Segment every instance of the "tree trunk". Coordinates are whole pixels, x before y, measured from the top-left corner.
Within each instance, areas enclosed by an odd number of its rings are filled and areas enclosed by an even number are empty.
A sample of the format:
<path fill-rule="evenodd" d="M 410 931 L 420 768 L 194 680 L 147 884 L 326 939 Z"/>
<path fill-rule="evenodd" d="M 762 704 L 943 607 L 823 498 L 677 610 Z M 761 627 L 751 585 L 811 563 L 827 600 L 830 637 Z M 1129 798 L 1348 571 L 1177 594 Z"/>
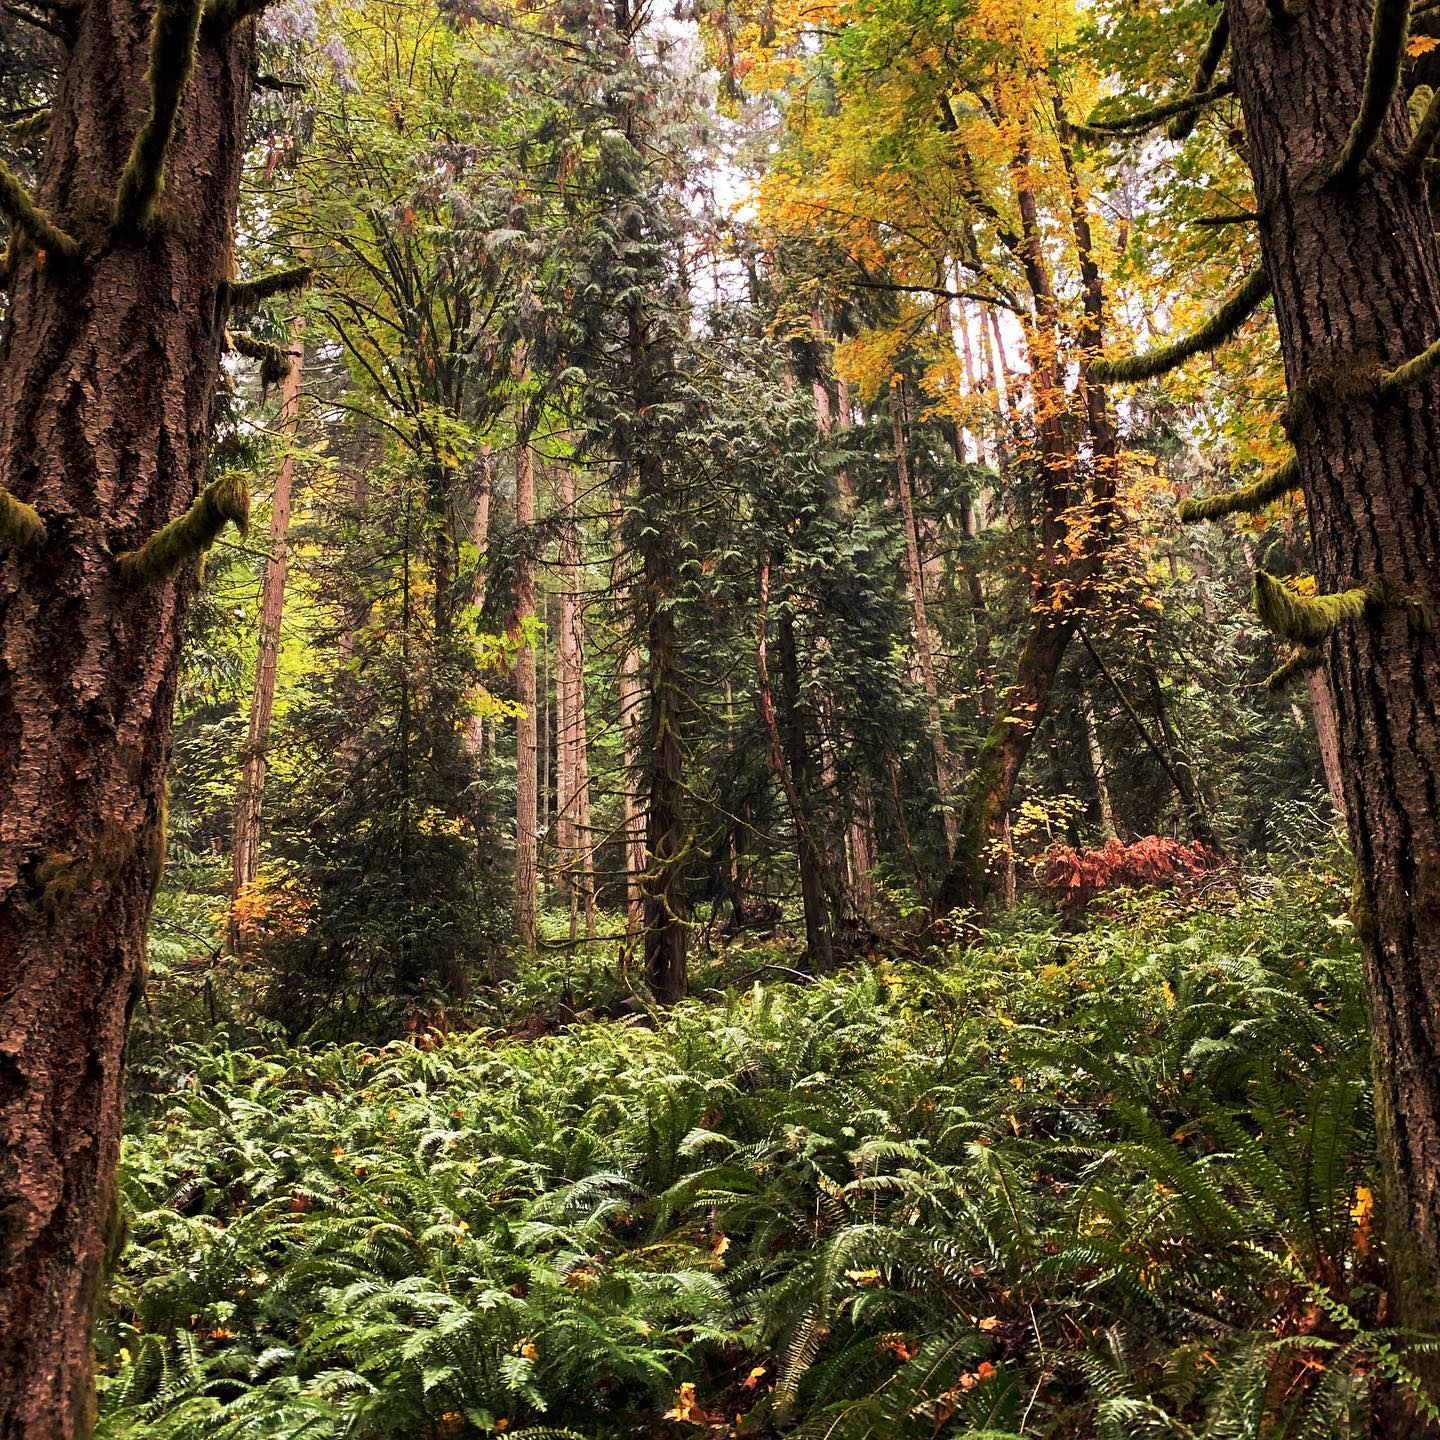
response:
<path fill-rule="evenodd" d="M 253 25 L 201 43 L 170 148 L 164 214 L 180 218 L 137 234 L 112 235 L 103 221 L 147 105 L 151 9 L 129 0 L 92 0 L 70 15 L 76 35 L 57 89 L 38 187 L 39 203 L 80 241 L 82 255 L 70 264 L 19 237 L 0 355 L 0 486 L 40 511 L 45 538 L 0 554 L 0 1048 L 0 1434 L 7 1440 L 72 1440 L 93 1429 L 92 1326 L 116 1199 L 114 1178 L 122 1121 L 122 1056 L 130 1014 L 141 992 L 146 925 L 164 854 L 164 784 L 181 639 L 196 574 L 192 564 L 160 583 L 132 588 L 117 572 L 114 555 L 137 547 L 191 504 L 203 478 L 224 322 L 219 258 L 229 254 L 254 60 Z"/>
<path fill-rule="evenodd" d="M 1108 783 L 1108 767 L 1104 754 L 1093 704 L 1089 691 L 1082 689 L 1082 709 L 1091 773 L 1096 795 L 1097 819 L 1103 843 L 1118 839 L 1111 796 Z"/>
<path fill-rule="evenodd" d="M 490 454 L 487 450 L 479 457 L 477 485 L 472 510 L 471 542 L 476 552 L 476 568 L 469 602 L 478 617 L 484 606 L 488 573 L 487 563 L 493 468 Z M 484 717 L 472 710 L 466 721 L 466 749 L 473 758 L 482 753 L 485 729 Z M 472 701 L 481 699 L 478 686 Z"/>
<path fill-rule="evenodd" d="M 643 932 L 643 896 L 641 881 L 645 866 L 644 824 L 639 802 L 640 730 L 644 702 L 640 678 L 638 652 L 626 628 L 622 626 L 618 672 L 618 728 L 621 739 L 622 771 L 621 787 L 622 821 L 624 844 L 628 941 L 633 944 Z M 612 582 L 621 612 L 627 608 L 629 591 L 619 515 L 612 523 Z"/>
<path fill-rule="evenodd" d="M 892 382 L 889 397 L 897 481 L 905 537 L 916 646 L 927 704 L 927 711 L 938 789 L 942 803 L 947 852 L 953 853 L 958 832 L 958 821 L 950 807 L 951 780 L 949 754 L 943 727 L 932 648 L 932 639 L 927 619 L 919 541 L 910 483 L 902 400 L 899 382 Z"/>
<path fill-rule="evenodd" d="M 233 954 L 237 939 L 234 907 L 247 887 L 253 883 L 258 870 L 261 829 L 260 823 L 267 764 L 267 755 L 276 689 L 281 627 L 285 597 L 291 505 L 295 463 L 293 444 L 297 428 L 303 368 L 303 344 L 297 340 L 290 348 L 291 367 L 284 382 L 277 426 L 287 448 L 275 477 L 268 537 L 269 551 L 264 574 L 259 620 L 256 672 L 234 820 L 232 854 L 231 916 L 228 939 Z"/>
<path fill-rule="evenodd" d="M 1334 704 L 1323 667 L 1317 667 L 1309 672 L 1307 683 L 1313 721 L 1327 789 L 1337 814 L 1344 818 L 1346 811 L 1338 727 Z"/>
<path fill-rule="evenodd" d="M 573 918 L 583 901 L 588 934 L 595 930 L 595 892 L 590 823 L 588 739 L 585 711 L 584 644 L 579 538 L 574 469 L 562 463 L 557 496 L 561 527 L 561 571 L 560 664 L 564 671 L 564 705 L 561 740 L 567 758 L 564 772 L 567 784 L 562 797 L 569 841 L 568 870 Z"/>
<path fill-rule="evenodd" d="M 520 711 L 516 724 L 516 918 L 520 945 L 527 950 L 535 947 L 538 879 L 538 759 L 536 657 L 534 647 L 522 639 L 515 662 L 516 700 Z M 534 475 L 528 415 L 517 426 L 515 453 L 517 546 L 519 555 L 516 580 L 516 634 L 524 636 L 521 627 L 535 617 L 536 591 L 532 552 L 535 511 Z"/>
<path fill-rule="evenodd" d="M 1409 135 L 1402 98 L 1394 98 L 1373 154 L 1352 189 L 1315 183 L 1316 165 L 1342 151 L 1364 87 L 1372 10 L 1369 0 L 1338 0 L 1296 8 L 1293 23 L 1276 27 L 1263 0 L 1227 0 L 1236 78 L 1256 185 L 1264 261 L 1272 286 L 1290 397 L 1289 428 L 1299 459 L 1320 591 L 1332 593 L 1379 575 L 1429 618 L 1440 614 L 1440 384 L 1433 379 L 1379 402 L 1359 383 L 1369 367 L 1394 367 L 1440 338 L 1440 266 L 1426 186 L 1405 178 L 1397 162 Z M 1387 1225 L 1402 1322 L 1432 1330 L 1440 1318 L 1440 805 L 1436 777 L 1440 775 L 1440 635 L 1407 604 L 1393 604 L 1335 629 L 1323 647 L 1337 716 L 1349 827 L 1358 867 L 1357 921 L 1369 974 L 1378 1122 L 1386 1173 Z"/>

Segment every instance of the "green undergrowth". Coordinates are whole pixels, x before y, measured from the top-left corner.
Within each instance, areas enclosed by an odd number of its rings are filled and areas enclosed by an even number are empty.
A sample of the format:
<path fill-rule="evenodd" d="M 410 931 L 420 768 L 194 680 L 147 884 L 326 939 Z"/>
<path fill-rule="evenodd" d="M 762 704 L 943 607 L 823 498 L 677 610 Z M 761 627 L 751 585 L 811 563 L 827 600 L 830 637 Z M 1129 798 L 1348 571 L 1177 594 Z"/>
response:
<path fill-rule="evenodd" d="M 1360 970 L 1344 919 L 1344 882 L 1311 869 L 1274 890 L 1189 913 L 1157 898 L 1133 901 L 1081 932 L 1039 922 L 930 964 L 877 964 L 811 985 L 753 983 L 661 1018 L 584 1024 L 529 1042 L 478 1032 L 374 1048 L 183 1049 L 172 1054 L 169 1088 L 136 1119 L 123 1170 L 129 1236 L 99 1333 L 104 1437 L 227 1437 L 652 1436 L 1243 1437 L 1364 1435 L 1377 1386 L 1408 1396 L 1424 1343 L 1386 1329 Z"/>

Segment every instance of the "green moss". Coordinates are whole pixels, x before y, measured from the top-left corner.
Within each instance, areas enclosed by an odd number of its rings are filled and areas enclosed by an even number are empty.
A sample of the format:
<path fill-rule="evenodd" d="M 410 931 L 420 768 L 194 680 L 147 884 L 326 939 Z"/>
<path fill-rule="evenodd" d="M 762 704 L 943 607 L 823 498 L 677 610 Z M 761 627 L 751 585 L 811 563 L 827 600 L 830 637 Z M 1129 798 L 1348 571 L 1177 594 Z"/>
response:
<path fill-rule="evenodd" d="M 0 127 L 0 143 L 13 146 L 18 146 L 28 144 L 44 135 L 47 131 L 50 123 L 51 112 L 48 107 Z"/>
<path fill-rule="evenodd" d="M 159 0 L 153 21 L 150 62 L 147 76 L 150 93 L 150 114 L 137 135 L 117 191 L 111 220 L 116 230 L 127 232 L 140 230 L 150 222 L 163 189 L 167 156 L 184 93 L 194 68 L 196 44 L 201 12 L 201 0 Z"/>
<path fill-rule="evenodd" d="M 258 15 L 266 8 L 271 0 L 210 0 L 204 11 L 204 25 L 207 35 L 214 37 L 222 36 L 246 20 Z"/>
<path fill-rule="evenodd" d="M 247 310 L 274 296 L 299 290 L 308 284 L 313 274 L 313 268 L 307 264 L 251 280 L 231 283 L 228 287 L 227 296 L 230 309 L 237 311 Z"/>
<path fill-rule="evenodd" d="M 67 852 L 51 852 L 41 861 L 35 874 L 40 891 L 41 904 L 48 919 L 53 923 L 64 913 L 77 890 L 88 874 L 88 870 L 74 853 Z"/>
<path fill-rule="evenodd" d="M 34 507 L 18 499 L 0 486 L 0 551 L 41 542 L 45 537 L 45 525 Z"/>
<path fill-rule="evenodd" d="M 1098 360 L 1091 365 L 1092 377 L 1103 382 L 1134 382 L 1156 377 L 1174 369 L 1192 356 L 1212 349 L 1232 336 L 1240 326 L 1260 305 L 1270 293 L 1270 282 L 1263 267 L 1257 267 L 1198 330 L 1171 343 L 1145 353 L 1114 360 Z"/>
<path fill-rule="evenodd" d="M 288 375 L 291 367 L 291 359 L 285 350 L 274 344 L 242 332 L 233 332 L 228 335 L 230 347 L 237 353 L 260 362 L 262 384 L 268 386 L 279 383 Z"/>
<path fill-rule="evenodd" d="M 1087 139 L 1108 142 L 1121 138 L 1135 138 L 1157 129 L 1163 124 L 1185 115 L 1198 115 L 1199 111 L 1216 100 L 1234 93 L 1234 82 L 1224 81 L 1200 93 L 1192 93 L 1130 116 L 1108 119 L 1092 120 L 1087 124 L 1071 126 L 1075 133 Z"/>
<path fill-rule="evenodd" d="M 1305 597 L 1298 595 L 1280 580 L 1262 569 L 1255 574 L 1254 595 L 1256 608 L 1263 623 L 1274 633 L 1299 645 L 1313 645 L 1330 635 L 1340 624 L 1360 619 L 1370 608 L 1389 599 L 1388 589 L 1379 576 L 1343 592 Z"/>
<path fill-rule="evenodd" d="M 198 558 L 216 539 L 227 523 L 234 523 L 243 533 L 248 525 L 249 495 L 243 476 L 233 472 L 218 478 L 205 488 L 186 512 L 159 531 L 138 550 L 122 554 L 117 561 L 121 574 L 130 584 L 144 585 L 162 583 L 188 562 Z"/>
<path fill-rule="evenodd" d="M 1265 687 L 1274 693 L 1283 690 L 1296 680 L 1307 675 L 1323 663 L 1323 653 L 1317 646 L 1303 646 L 1294 650 L 1265 680 Z"/>
<path fill-rule="evenodd" d="M 1255 513 L 1297 488 L 1301 482 L 1298 457 L 1292 454 L 1288 459 L 1250 484 L 1231 491 L 1208 497 L 1183 501 L 1179 509 L 1179 518 L 1185 523 L 1211 520 L 1238 513 Z"/>
<path fill-rule="evenodd" d="M 1408 387 L 1430 380 L 1440 369 L 1440 339 L 1418 355 L 1380 377 L 1378 391 L 1380 399 L 1392 399 Z"/>
<path fill-rule="evenodd" d="M 1361 106 L 1340 156 L 1328 175 L 1328 183 L 1344 188 L 1354 184 L 1377 138 L 1399 82 L 1404 59 L 1410 12 L 1410 0 L 1376 0 Z"/>
<path fill-rule="evenodd" d="M 1211 32 L 1199 62 L 1191 88 L 1192 97 L 1198 97 L 1207 93 L 1211 88 L 1216 70 L 1228 46 L 1230 32 L 1228 16 L 1223 9 Z M 1192 132 L 1200 111 L 1198 106 L 1181 112 L 1171 122 L 1166 132 L 1171 140 L 1182 140 Z"/>
<path fill-rule="evenodd" d="M 17 230 L 24 231 L 42 249 L 66 260 L 75 259 L 79 254 L 79 243 L 59 228 L 36 203 L 28 190 L 4 163 L 0 160 L 0 210 Z"/>

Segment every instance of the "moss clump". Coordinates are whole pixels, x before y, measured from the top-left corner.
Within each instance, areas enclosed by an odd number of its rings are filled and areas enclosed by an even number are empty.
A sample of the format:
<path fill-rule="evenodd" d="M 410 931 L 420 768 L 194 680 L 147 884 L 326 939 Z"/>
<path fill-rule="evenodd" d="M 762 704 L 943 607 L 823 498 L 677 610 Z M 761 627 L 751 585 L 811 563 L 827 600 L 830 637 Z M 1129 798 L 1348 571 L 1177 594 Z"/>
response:
<path fill-rule="evenodd" d="M 313 268 L 308 265 L 302 265 L 251 280 L 231 283 L 226 290 L 230 308 L 235 311 L 249 310 L 269 298 L 301 289 L 308 284 L 313 275 Z"/>
<path fill-rule="evenodd" d="M 194 68 L 196 44 L 201 13 L 201 0 L 159 0 L 152 28 L 150 62 L 147 75 L 151 102 L 150 114 L 137 135 L 119 185 L 113 209 L 112 223 L 117 230 L 131 232 L 141 229 L 150 222 L 163 189 L 166 160 L 183 96 Z"/>
<path fill-rule="evenodd" d="M 263 385 L 268 386 L 280 383 L 288 376 L 291 366 L 291 359 L 287 352 L 279 346 L 242 332 L 229 333 L 228 339 L 230 347 L 237 353 L 260 362 L 261 366 L 260 376 Z"/>
<path fill-rule="evenodd" d="M 59 228 L 36 203 L 28 190 L 4 163 L 0 160 L 0 210 L 10 221 L 13 227 L 28 234 L 37 246 L 66 260 L 77 258 L 80 248 L 77 241 Z"/>
<path fill-rule="evenodd" d="M 244 21 L 261 13 L 271 0 L 210 0 L 204 11 L 204 27 L 207 34 L 212 37 L 222 36 Z"/>
<path fill-rule="evenodd" d="M 243 534 L 249 523 L 249 493 L 243 477 L 236 472 L 220 477 L 207 486 L 187 511 L 159 531 L 139 549 L 122 554 L 117 562 L 121 574 L 130 584 L 145 585 L 162 583 L 188 562 L 199 557 L 216 539 L 227 523 L 234 523 Z"/>
<path fill-rule="evenodd" d="M 1198 330 L 1171 343 L 1148 352 L 1114 360 L 1098 360 L 1091 365 L 1091 373 L 1095 379 L 1104 382 L 1134 382 L 1157 377 L 1174 369 L 1191 357 L 1214 348 L 1234 334 L 1270 293 L 1270 282 L 1263 267 L 1257 267 L 1206 322 Z"/>
<path fill-rule="evenodd" d="M 1378 388 L 1379 398 L 1386 400 L 1392 399 L 1406 388 L 1432 379 L 1440 368 L 1440 339 L 1418 355 L 1380 377 Z"/>
<path fill-rule="evenodd" d="M 1274 633 L 1299 645 L 1313 645 L 1329 636 L 1340 624 L 1362 618 L 1369 609 L 1388 600 L 1388 588 L 1380 577 L 1374 577 L 1359 586 L 1332 594 L 1304 597 L 1297 594 L 1276 577 L 1261 569 L 1255 574 L 1254 595 L 1256 608 L 1263 623 Z"/>
<path fill-rule="evenodd" d="M 1297 488 L 1301 482 L 1298 456 L 1292 454 L 1288 459 L 1250 484 L 1231 491 L 1208 497 L 1183 501 L 1179 509 L 1179 518 L 1185 523 L 1211 520 L 1238 513 L 1255 513 Z"/>
<path fill-rule="evenodd" d="M 4 489 L 0 487 L 0 551 L 41 542 L 45 537 L 45 526 L 37 510 L 32 506 L 19 500 Z"/>
<path fill-rule="evenodd" d="M 88 868 L 82 864 L 78 856 L 69 852 L 51 852 L 41 861 L 36 871 L 36 880 L 39 887 L 41 904 L 48 919 L 53 923 L 64 913 L 77 890 L 88 874 Z"/>
<path fill-rule="evenodd" d="M 1304 646 L 1298 648 L 1267 677 L 1264 683 L 1266 688 L 1273 692 L 1279 692 L 1301 677 L 1307 675 L 1323 663 L 1323 653 L 1318 646 Z"/>
<path fill-rule="evenodd" d="M 8 145 L 17 146 L 28 144 L 44 135 L 49 127 L 51 114 L 50 109 L 45 107 L 27 116 L 0 126 L 0 141 Z"/>

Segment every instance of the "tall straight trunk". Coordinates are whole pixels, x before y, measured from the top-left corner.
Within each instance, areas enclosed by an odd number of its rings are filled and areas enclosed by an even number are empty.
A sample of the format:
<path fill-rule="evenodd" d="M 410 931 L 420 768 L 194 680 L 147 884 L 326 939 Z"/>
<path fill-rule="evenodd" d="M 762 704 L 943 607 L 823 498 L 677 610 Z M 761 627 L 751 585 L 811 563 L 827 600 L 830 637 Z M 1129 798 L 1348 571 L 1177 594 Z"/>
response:
<path fill-rule="evenodd" d="M 478 617 L 484 606 L 488 574 L 487 564 L 493 471 L 492 457 L 488 451 L 483 451 L 478 460 L 476 486 L 473 500 L 470 539 L 476 554 L 476 566 L 469 603 Z M 466 719 L 466 749 L 473 758 L 481 754 L 484 742 L 485 724 L 483 717 L 473 709 Z M 474 702 L 481 698 L 478 692 L 471 698 Z"/>
<path fill-rule="evenodd" d="M 515 663 L 516 699 L 519 710 L 516 723 L 516 835 L 515 888 L 517 928 L 521 947 L 531 949 L 535 946 L 538 880 L 538 788 L 537 681 L 535 649 L 523 637 L 523 626 L 535 617 L 536 589 L 531 549 L 535 516 L 534 468 L 528 415 L 523 415 L 518 423 L 515 450 L 516 514 L 519 559 L 516 580 L 516 634 L 522 637 Z"/>
<path fill-rule="evenodd" d="M 986 312 L 988 316 L 987 348 L 993 344 L 991 359 L 999 407 L 1002 417 L 1008 418 L 1013 402 L 1010 392 L 1010 374 L 997 312 L 992 306 Z"/>
<path fill-rule="evenodd" d="M 1328 793 L 1337 813 L 1343 817 L 1346 810 L 1338 725 L 1334 704 L 1326 675 L 1322 667 L 1317 667 L 1306 677 L 1312 717 Z"/>
<path fill-rule="evenodd" d="M 557 867 L 555 817 L 552 801 L 553 775 L 558 727 L 555 712 L 559 710 L 558 677 L 552 682 L 550 654 L 551 648 L 550 600 L 547 595 L 545 625 L 538 638 L 536 697 L 537 731 L 536 741 L 539 772 L 537 786 L 537 854 L 548 848 L 552 882 Z M 540 844 L 540 836 L 546 837 L 546 846 Z M 544 869 L 537 859 L 537 868 Z"/>
<path fill-rule="evenodd" d="M 1081 691 L 1081 706 L 1087 745 L 1087 753 L 1096 796 L 1096 813 L 1102 840 L 1108 842 L 1118 838 L 1111 795 L 1108 782 L 1108 767 L 1101 740 L 1094 708 L 1089 689 Z"/>
<path fill-rule="evenodd" d="M 618 728 L 621 739 L 622 771 L 621 800 L 628 942 L 633 944 L 643 932 L 643 895 L 641 883 L 646 861 L 643 817 L 639 803 L 640 731 L 643 703 L 638 652 L 627 627 L 622 627 L 618 668 Z M 612 523 L 612 583 L 621 613 L 628 609 L 629 582 L 618 513 Z"/>
<path fill-rule="evenodd" d="M 181 641 L 196 574 L 193 564 L 149 585 L 130 585 L 117 570 L 114 555 L 136 548 L 190 505 L 202 483 L 225 318 L 219 257 L 229 255 L 254 65 L 253 24 L 200 40 L 169 152 L 164 213 L 156 225 L 112 232 L 105 217 L 148 103 L 152 8 L 135 0 L 94 0 L 66 14 L 74 34 L 58 78 L 36 190 L 39 204 L 80 242 L 76 259 L 38 251 L 24 235 L 12 235 L 15 258 L 0 349 L 0 487 L 39 512 L 46 534 L 0 553 L 0 1046 L 0 1432 L 8 1440 L 69 1440 L 90 1435 L 94 1419 L 92 1325 L 115 1208 L 126 1029 L 143 985 L 144 938 L 165 849 L 164 786 Z"/>
<path fill-rule="evenodd" d="M 564 569 L 565 562 L 562 543 L 561 568 L 561 590 L 557 604 L 554 723 L 555 727 L 555 870 L 557 887 L 570 899 L 572 916 L 574 912 L 575 822 L 574 727 L 573 712 L 574 655 L 573 599 L 568 592 Z"/>
<path fill-rule="evenodd" d="M 303 344 L 297 340 L 289 350 L 291 367 L 284 380 L 277 427 L 287 447 L 275 477 L 268 534 L 268 554 L 262 586 L 256 668 L 233 827 L 230 946 L 233 951 L 237 937 L 233 917 L 236 903 L 257 875 L 261 833 L 261 815 L 277 677 L 281 626 L 284 608 L 295 461 L 293 443 L 297 431 L 303 367 Z"/>
<path fill-rule="evenodd" d="M 567 822 L 566 834 L 569 842 L 567 868 L 572 894 L 572 917 L 583 902 L 588 931 L 593 933 L 595 917 L 594 870 L 589 828 L 590 810 L 584 664 L 584 638 L 579 536 L 574 469 L 562 464 L 557 485 L 557 502 L 560 513 L 560 551 L 561 595 L 559 664 L 564 673 L 561 742 L 566 758 L 566 784 L 559 799 Z"/>
<path fill-rule="evenodd" d="M 1410 135 L 1402 96 L 1394 96 L 1372 155 L 1352 187 L 1315 184 L 1316 163 L 1342 151 L 1365 86 L 1372 8 L 1368 0 L 1339 0 L 1296 7 L 1292 23 L 1276 27 L 1263 0 L 1227 0 L 1233 63 L 1257 194 L 1263 259 L 1271 283 L 1290 397 L 1289 429 L 1299 460 L 1319 588 L 1330 593 L 1381 575 L 1409 603 L 1373 607 L 1362 620 L 1337 626 L 1323 646 L 1337 716 L 1349 829 L 1358 869 L 1357 925 L 1368 967 L 1379 1132 L 1386 1173 L 1387 1221 L 1404 1322 L 1433 1328 L 1440 1319 L 1440 803 L 1436 777 L 1440 775 L 1440 633 L 1414 616 L 1440 617 L 1440 384 L 1432 378 L 1383 401 L 1349 378 L 1405 362 L 1440 337 L 1440 263 L 1427 187 L 1406 177 L 1397 161 Z"/>
<path fill-rule="evenodd" d="M 891 383 L 889 399 L 897 483 L 905 538 L 916 647 L 927 706 L 927 713 L 938 789 L 944 809 L 944 827 L 948 852 L 953 852 L 958 831 L 956 818 L 949 805 L 951 787 L 950 762 L 942 721 L 937 680 L 924 594 L 924 580 L 910 480 L 902 399 L 899 381 Z"/>

